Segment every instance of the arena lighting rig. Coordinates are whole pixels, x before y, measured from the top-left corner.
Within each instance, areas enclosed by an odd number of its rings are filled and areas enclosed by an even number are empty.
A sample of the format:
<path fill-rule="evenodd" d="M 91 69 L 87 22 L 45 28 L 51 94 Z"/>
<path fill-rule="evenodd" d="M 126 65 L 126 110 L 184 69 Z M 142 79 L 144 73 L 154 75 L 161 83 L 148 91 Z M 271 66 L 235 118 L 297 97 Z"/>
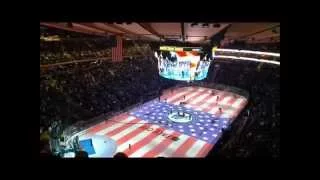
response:
<path fill-rule="evenodd" d="M 279 61 L 256 58 L 246 57 L 240 56 L 239 53 L 241 53 L 249 55 L 253 55 L 270 56 L 276 58 L 280 58 L 280 53 L 265 52 L 257 51 L 246 50 L 230 49 L 226 49 L 216 48 L 216 47 L 212 49 L 212 55 L 213 59 L 217 58 L 222 59 L 240 60 L 253 61 L 257 62 L 268 63 L 273 64 L 280 65 L 280 63 Z M 224 52 L 229 53 L 231 54 L 217 55 L 217 52 Z"/>

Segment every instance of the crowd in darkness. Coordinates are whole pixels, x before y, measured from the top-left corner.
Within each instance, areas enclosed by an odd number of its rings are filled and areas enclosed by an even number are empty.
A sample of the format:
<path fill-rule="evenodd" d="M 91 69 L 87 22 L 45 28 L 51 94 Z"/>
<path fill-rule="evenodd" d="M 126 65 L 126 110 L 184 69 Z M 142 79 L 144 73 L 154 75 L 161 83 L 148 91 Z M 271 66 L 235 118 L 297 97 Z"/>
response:
<path fill-rule="evenodd" d="M 280 66 L 269 64 L 258 64 L 254 62 L 250 62 L 236 61 L 228 62 L 221 60 L 214 63 L 212 67 L 211 72 L 207 81 L 212 81 L 241 88 L 248 91 L 250 95 L 248 104 L 232 125 L 230 129 L 220 140 L 219 144 L 210 155 L 227 158 L 266 157 L 280 158 Z"/>
<path fill-rule="evenodd" d="M 40 123 L 46 125 L 58 118 L 67 119 L 73 122 L 81 119 L 85 120 L 86 118 L 95 116 L 112 111 L 117 111 L 143 100 L 144 96 L 150 94 L 156 94 L 160 91 L 158 71 L 155 60 L 150 57 L 128 59 L 120 63 L 114 63 L 103 61 L 99 61 L 75 64 L 54 67 L 42 71 L 40 77 Z M 82 110 L 83 117 L 72 117 L 77 110 Z"/>
<path fill-rule="evenodd" d="M 67 32 L 59 30 L 52 29 L 51 28 L 49 32 L 47 28 L 46 30 L 40 31 L 40 37 L 48 37 L 56 35 L 61 39 L 58 41 L 46 41 L 40 38 L 40 64 L 43 65 L 80 60 L 96 59 L 103 58 L 111 58 L 112 54 L 112 48 L 116 43 L 115 39 L 114 41 L 109 37 L 101 37 L 89 35 L 79 35 L 79 33 L 73 32 Z M 128 41 L 124 40 L 123 44 L 124 48 L 123 56 L 129 57 L 146 55 L 146 54 L 151 55 L 152 51 L 148 43 L 139 42 L 133 41 Z"/>
<path fill-rule="evenodd" d="M 150 56 L 133 57 L 137 54 L 141 55 L 145 53 L 150 54 L 150 45 L 141 44 L 139 49 L 135 44 L 124 50 L 129 56 L 124 61 L 115 63 L 108 61 L 97 60 L 89 62 L 75 63 L 44 68 L 40 68 L 40 129 L 46 129 L 54 122 L 61 122 L 65 127 L 79 121 L 84 121 L 102 114 L 120 110 L 148 99 L 148 96 L 157 97 L 162 90 L 174 86 L 177 82 L 159 78 L 156 59 Z M 260 64 L 256 62 L 240 61 L 223 61 L 215 60 L 209 71 L 208 77 L 205 81 L 209 83 L 219 83 L 234 86 L 248 91 L 250 95 L 248 104 L 244 110 L 221 139 L 214 151 L 208 155 L 230 158 L 242 158 L 260 156 L 279 158 L 280 152 L 280 66 L 269 64 Z M 44 64 L 68 61 L 75 59 L 87 59 L 92 57 L 109 56 L 109 50 L 105 49 L 105 44 L 96 40 L 80 42 L 46 42 L 40 43 L 40 64 Z"/>

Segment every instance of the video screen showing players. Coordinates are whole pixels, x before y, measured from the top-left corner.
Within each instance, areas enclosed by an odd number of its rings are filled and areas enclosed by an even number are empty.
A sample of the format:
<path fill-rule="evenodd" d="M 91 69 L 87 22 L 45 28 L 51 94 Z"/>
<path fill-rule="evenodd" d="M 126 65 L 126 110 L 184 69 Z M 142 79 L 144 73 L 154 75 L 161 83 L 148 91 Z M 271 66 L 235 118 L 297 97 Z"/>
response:
<path fill-rule="evenodd" d="M 205 57 L 201 59 L 201 53 L 202 53 L 200 48 L 193 48 L 171 47 L 160 47 L 160 51 L 155 52 L 155 56 L 158 60 L 158 67 L 160 76 L 170 79 L 177 80 L 185 81 L 202 80 L 206 78 L 210 64 L 210 60 Z"/>

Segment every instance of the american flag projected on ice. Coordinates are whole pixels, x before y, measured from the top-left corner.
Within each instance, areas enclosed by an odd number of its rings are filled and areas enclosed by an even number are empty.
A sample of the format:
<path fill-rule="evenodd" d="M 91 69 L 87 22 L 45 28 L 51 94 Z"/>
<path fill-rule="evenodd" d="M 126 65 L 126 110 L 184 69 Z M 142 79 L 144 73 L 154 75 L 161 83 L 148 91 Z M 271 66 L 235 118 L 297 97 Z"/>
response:
<path fill-rule="evenodd" d="M 127 113 L 123 113 L 93 127 L 89 129 L 88 133 L 100 135 L 104 135 L 109 137 L 117 142 L 117 152 L 124 152 L 130 157 L 205 157 L 222 135 L 222 129 L 228 127 L 232 121 L 242 109 L 247 101 L 245 98 L 221 91 L 213 91 L 210 89 L 199 87 L 190 87 L 186 88 L 181 88 L 172 93 L 168 93 L 160 100 L 154 100 L 144 104 L 131 110 Z M 182 123 L 173 121 L 168 116 L 174 112 L 186 114 L 192 120 Z"/>

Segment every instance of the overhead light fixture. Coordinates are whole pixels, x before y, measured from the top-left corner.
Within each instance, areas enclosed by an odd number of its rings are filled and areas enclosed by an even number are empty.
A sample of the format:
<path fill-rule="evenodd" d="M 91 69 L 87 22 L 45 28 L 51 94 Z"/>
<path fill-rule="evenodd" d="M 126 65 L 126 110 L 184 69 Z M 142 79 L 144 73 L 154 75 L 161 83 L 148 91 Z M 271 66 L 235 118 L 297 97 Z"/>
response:
<path fill-rule="evenodd" d="M 280 57 L 280 53 L 265 52 L 257 51 L 246 50 L 230 49 L 226 49 L 218 48 L 214 51 L 229 52 L 239 53 L 237 52 L 252 54 L 266 55 L 271 56 Z"/>
<path fill-rule="evenodd" d="M 218 24 L 213 24 L 214 29 L 215 28 L 218 28 L 222 25 Z"/>
<path fill-rule="evenodd" d="M 204 28 L 208 28 L 209 26 L 209 24 L 207 23 L 203 23 L 202 26 Z"/>
<path fill-rule="evenodd" d="M 199 24 L 197 23 L 191 23 L 191 27 L 197 26 Z"/>
<path fill-rule="evenodd" d="M 251 61 L 260 62 L 273 64 L 280 65 L 280 62 L 278 61 L 270 60 L 262 59 L 252 58 L 244 57 L 228 56 L 220 55 L 216 55 L 212 57 L 214 58 L 218 58 L 231 59 L 244 60 Z"/>
<path fill-rule="evenodd" d="M 209 24 L 208 23 L 204 23 L 203 22 L 202 27 L 207 28 L 209 27 Z"/>
<path fill-rule="evenodd" d="M 73 28 L 73 26 L 72 22 L 68 22 L 67 25 L 67 27 L 72 28 Z"/>

